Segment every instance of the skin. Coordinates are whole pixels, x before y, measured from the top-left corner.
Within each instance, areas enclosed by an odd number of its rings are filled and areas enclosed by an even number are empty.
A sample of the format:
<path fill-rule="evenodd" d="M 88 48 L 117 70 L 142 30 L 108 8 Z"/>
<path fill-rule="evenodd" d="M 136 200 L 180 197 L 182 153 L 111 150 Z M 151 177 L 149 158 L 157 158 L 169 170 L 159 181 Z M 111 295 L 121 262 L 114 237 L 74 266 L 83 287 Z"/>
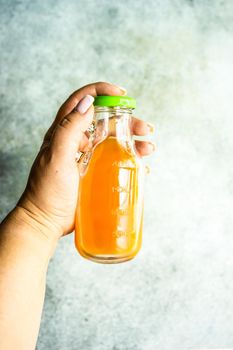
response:
<path fill-rule="evenodd" d="M 93 105 L 89 108 L 85 114 L 81 114 L 73 110 L 86 95 L 122 95 L 126 92 L 111 83 L 99 82 L 82 87 L 72 94 L 61 106 L 54 121 L 45 136 L 43 143 L 31 169 L 26 188 L 15 208 L 7 216 L 0 225 L 0 349 L 9 350 L 15 349 L 20 350 L 30 350 L 35 348 L 38 335 L 44 299 L 47 267 L 56 247 L 57 242 L 61 236 L 71 233 L 74 229 L 74 221 L 78 191 L 79 173 L 75 157 L 77 150 L 84 151 L 88 141 L 86 131 L 93 119 Z M 132 134 L 137 135 L 147 135 L 152 131 L 153 127 L 135 116 L 132 121 Z M 136 141 L 135 145 L 139 155 L 143 156 L 151 154 L 154 150 L 154 146 L 151 142 Z M 65 117 L 69 122 L 61 123 Z"/>

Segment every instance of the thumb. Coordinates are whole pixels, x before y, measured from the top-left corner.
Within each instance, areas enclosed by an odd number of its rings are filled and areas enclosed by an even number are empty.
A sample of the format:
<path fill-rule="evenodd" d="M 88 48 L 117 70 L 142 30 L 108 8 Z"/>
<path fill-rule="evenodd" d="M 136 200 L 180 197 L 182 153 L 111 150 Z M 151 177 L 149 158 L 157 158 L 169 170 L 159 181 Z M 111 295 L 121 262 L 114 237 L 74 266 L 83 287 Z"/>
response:
<path fill-rule="evenodd" d="M 85 132 L 90 125 L 93 119 L 94 109 L 92 105 L 94 100 L 94 97 L 90 95 L 85 95 L 87 96 L 83 97 L 73 111 L 62 120 L 57 126 L 53 135 L 51 142 L 51 152 L 63 157 L 70 159 L 75 159 L 76 152 L 79 150 L 79 147 Z"/>

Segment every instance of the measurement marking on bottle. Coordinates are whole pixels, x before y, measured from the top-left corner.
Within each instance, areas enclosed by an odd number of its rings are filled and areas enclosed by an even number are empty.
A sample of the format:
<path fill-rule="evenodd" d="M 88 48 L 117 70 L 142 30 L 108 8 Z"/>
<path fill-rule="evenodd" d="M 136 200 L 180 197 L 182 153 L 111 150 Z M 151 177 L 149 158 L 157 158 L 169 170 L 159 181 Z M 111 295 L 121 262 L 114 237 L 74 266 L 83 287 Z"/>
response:
<path fill-rule="evenodd" d="M 117 231 L 113 232 L 113 237 L 117 238 L 124 237 L 128 237 L 135 238 L 136 235 L 135 232 L 118 231 Z"/>
<path fill-rule="evenodd" d="M 128 189 L 121 186 L 115 186 L 117 187 L 112 187 L 112 192 L 116 192 L 121 193 L 119 192 L 129 193 L 129 190 Z"/>
<path fill-rule="evenodd" d="M 111 215 L 127 215 L 129 213 L 129 209 L 127 208 L 115 208 L 117 209 L 112 209 L 111 213 L 113 214 Z"/>
<path fill-rule="evenodd" d="M 126 162 L 118 161 L 113 161 L 112 164 L 112 166 L 116 166 L 118 169 L 122 169 L 126 170 L 131 171 L 135 170 L 135 167 L 129 164 L 124 163 Z"/>

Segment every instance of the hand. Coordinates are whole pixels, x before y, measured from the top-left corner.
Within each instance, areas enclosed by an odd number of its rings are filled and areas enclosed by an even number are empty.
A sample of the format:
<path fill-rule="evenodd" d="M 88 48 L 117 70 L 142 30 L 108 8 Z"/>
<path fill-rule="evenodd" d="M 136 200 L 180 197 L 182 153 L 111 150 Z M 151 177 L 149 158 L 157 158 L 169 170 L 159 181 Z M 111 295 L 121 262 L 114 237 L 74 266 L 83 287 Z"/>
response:
<path fill-rule="evenodd" d="M 49 261 L 54 251 L 58 238 L 73 231 L 79 179 L 78 167 L 75 159 L 77 150 L 84 150 L 89 141 L 85 133 L 91 123 L 93 116 L 93 96 L 99 95 L 118 95 L 126 93 L 120 88 L 108 83 L 96 83 L 84 87 L 74 92 L 60 108 L 54 122 L 46 134 L 44 141 L 32 167 L 26 188 L 17 206 L 4 220 L 0 226 L 0 328 L 0 349 L 34 349 L 38 333 L 45 291 L 46 273 Z M 137 135 L 145 135 L 151 131 L 153 126 L 133 117 L 132 126 L 132 132 Z M 149 143 L 136 141 L 137 152 L 141 155 L 150 154 L 155 146 Z"/>
<path fill-rule="evenodd" d="M 91 96 L 102 95 L 124 95 L 126 92 L 117 86 L 108 83 L 100 82 L 85 86 L 72 94 L 60 108 L 54 121 L 45 136 L 44 141 L 32 167 L 26 188 L 17 206 L 18 210 L 23 210 L 31 225 L 39 226 L 39 230 L 49 238 L 58 238 L 63 235 L 70 233 L 74 230 L 74 223 L 76 206 L 78 193 L 79 173 L 75 157 L 78 150 L 84 150 L 88 142 L 85 132 L 92 122 L 94 109 L 92 105 L 94 98 Z M 152 125 L 134 117 L 132 123 L 132 130 L 135 135 L 145 135 L 153 131 Z M 142 156 L 150 154 L 154 149 L 153 143 L 142 141 L 134 141 L 138 152 Z"/>

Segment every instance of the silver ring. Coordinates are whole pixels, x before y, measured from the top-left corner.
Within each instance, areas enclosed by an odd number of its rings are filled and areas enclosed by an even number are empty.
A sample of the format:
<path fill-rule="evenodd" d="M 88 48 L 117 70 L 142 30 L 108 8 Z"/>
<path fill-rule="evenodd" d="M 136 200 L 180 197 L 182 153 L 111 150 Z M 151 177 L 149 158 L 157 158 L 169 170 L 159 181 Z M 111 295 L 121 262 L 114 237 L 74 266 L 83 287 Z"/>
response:
<path fill-rule="evenodd" d="M 95 131 L 96 129 L 96 125 L 94 120 L 88 128 L 87 131 L 91 136 Z"/>
<path fill-rule="evenodd" d="M 85 152 L 78 151 L 77 153 L 76 151 L 75 160 L 77 162 L 79 162 L 81 158 L 84 153 Z"/>

